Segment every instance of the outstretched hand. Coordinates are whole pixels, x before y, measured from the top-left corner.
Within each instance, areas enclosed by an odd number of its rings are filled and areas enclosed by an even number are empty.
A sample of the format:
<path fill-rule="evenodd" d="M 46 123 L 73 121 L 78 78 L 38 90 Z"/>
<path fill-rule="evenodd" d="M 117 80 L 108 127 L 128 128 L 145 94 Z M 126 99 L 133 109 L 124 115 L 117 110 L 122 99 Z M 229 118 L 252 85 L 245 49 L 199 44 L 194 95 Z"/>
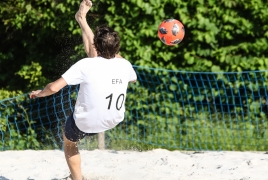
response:
<path fill-rule="evenodd" d="M 37 98 L 38 96 L 39 98 L 38 94 L 43 90 L 35 90 L 37 91 L 32 91 L 30 94 L 30 98 L 33 99 Z"/>

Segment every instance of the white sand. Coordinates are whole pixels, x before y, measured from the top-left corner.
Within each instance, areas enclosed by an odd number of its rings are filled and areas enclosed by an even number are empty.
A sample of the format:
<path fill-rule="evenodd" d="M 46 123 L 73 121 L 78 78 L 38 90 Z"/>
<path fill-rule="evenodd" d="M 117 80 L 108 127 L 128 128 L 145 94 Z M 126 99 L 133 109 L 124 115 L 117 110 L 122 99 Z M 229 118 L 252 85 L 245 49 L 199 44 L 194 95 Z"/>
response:
<path fill-rule="evenodd" d="M 198 153 L 190 152 L 170 151 L 157 149 L 155 150 L 146 152 L 126 151 L 97 150 L 91 151 L 82 150 L 81 152 L 83 173 L 87 179 L 94 180 L 268 180 L 268 154 L 264 152 L 206 152 Z M 38 151 L 28 150 L 23 151 L 8 151 L 0 152 L 0 180 L 14 179 L 15 180 L 58 180 L 68 176 L 69 172 L 67 165 L 65 161 L 63 152 L 59 150 Z"/>

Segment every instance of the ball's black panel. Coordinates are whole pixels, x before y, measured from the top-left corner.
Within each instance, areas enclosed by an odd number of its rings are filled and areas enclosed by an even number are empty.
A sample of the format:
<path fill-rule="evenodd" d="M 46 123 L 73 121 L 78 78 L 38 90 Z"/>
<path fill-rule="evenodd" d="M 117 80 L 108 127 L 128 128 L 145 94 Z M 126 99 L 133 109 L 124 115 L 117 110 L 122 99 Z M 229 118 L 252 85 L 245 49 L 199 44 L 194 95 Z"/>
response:
<path fill-rule="evenodd" d="M 168 32 L 164 27 L 160 27 L 162 28 L 159 28 L 159 32 L 162 34 L 167 34 Z"/>
<path fill-rule="evenodd" d="M 164 37 L 163 38 L 162 36 L 161 41 L 166 44 L 166 41 Z"/>
<path fill-rule="evenodd" d="M 179 44 L 181 41 L 181 39 L 176 39 L 176 40 L 169 42 L 172 44 Z"/>

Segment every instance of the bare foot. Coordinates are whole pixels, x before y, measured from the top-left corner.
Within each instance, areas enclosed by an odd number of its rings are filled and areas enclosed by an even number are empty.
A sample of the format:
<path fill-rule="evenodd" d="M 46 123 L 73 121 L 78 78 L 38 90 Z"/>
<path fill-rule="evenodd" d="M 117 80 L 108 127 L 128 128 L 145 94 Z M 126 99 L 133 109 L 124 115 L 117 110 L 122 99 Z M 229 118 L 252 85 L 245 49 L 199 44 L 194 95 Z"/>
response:
<path fill-rule="evenodd" d="M 80 4 L 80 5 L 79 9 L 75 15 L 75 16 L 76 21 L 80 21 L 79 20 L 86 17 L 86 15 L 91 8 L 92 6 L 92 1 L 88 0 L 83 0 Z"/>

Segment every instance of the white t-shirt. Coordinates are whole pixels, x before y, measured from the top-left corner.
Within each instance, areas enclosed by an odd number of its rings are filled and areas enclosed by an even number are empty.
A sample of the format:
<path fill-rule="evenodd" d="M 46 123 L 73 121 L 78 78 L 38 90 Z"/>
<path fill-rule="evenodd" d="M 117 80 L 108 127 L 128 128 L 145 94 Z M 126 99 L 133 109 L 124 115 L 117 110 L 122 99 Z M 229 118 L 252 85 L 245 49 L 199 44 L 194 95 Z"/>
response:
<path fill-rule="evenodd" d="M 75 123 L 80 130 L 86 133 L 96 133 L 108 130 L 114 127 L 124 119 L 125 105 L 126 93 L 129 80 L 130 81 L 136 80 L 137 78 L 136 74 L 130 62 L 122 58 L 107 59 L 100 57 L 96 57 L 94 58 L 86 58 L 79 61 L 72 66 L 62 76 L 68 85 L 75 85 L 80 84 L 80 87 L 75 107 L 74 115 Z"/>

